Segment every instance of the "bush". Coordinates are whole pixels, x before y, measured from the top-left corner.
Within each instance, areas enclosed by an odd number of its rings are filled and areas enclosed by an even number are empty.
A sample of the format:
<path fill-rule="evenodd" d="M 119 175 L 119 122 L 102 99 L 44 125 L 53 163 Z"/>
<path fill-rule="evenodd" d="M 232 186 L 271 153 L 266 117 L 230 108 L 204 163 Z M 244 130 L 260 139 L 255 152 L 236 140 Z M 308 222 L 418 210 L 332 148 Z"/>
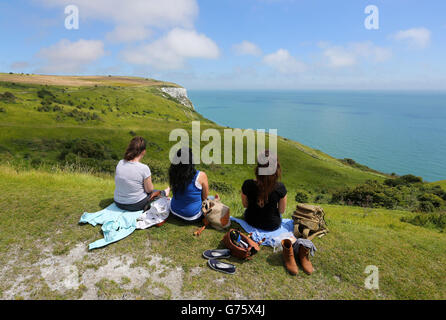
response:
<path fill-rule="evenodd" d="M 309 201 L 310 196 L 306 191 L 302 190 L 298 190 L 296 193 L 295 197 L 295 201 L 299 203 L 305 203 Z"/>
<path fill-rule="evenodd" d="M 384 207 L 390 209 L 394 208 L 399 203 L 399 199 L 396 197 L 394 192 L 387 187 L 380 184 L 376 181 L 368 181 L 366 184 L 358 186 L 354 188 L 348 188 L 338 191 L 333 194 L 331 202 L 336 203 L 360 206 L 367 207 Z"/>
<path fill-rule="evenodd" d="M 234 188 L 229 184 L 225 182 L 219 181 L 211 181 L 209 184 L 209 188 L 216 191 L 218 193 L 227 194 L 232 193 L 234 192 Z"/>
<path fill-rule="evenodd" d="M 151 158 L 147 164 L 149 167 L 151 171 L 152 175 L 152 181 L 157 182 L 168 182 L 168 169 L 169 167 L 168 162 L 162 162 Z"/>
<path fill-rule="evenodd" d="M 71 164 L 75 164 L 82 168 L 93 170 L 97 172 L 114 173 L 117 164 L 115 160 L 100 160 L 89 158 L 83 158 L 76 154 L 69 152 L 65 157 L 64 162 Z"/>
<path fill-rule="evenodd" d="M 440 208 L 444 203 L 443 199 L 442 199 L 436 195 L 431 193 L 426 193 L 419 196 L 418 199 L 421 202 L 430 202 L 436 208 Z"/>
<path fill-rule="evenodd" d="M 412 175 L 408 174 L 410 175 L 405 175 L 395 179 L 386 179 L 384 182 L 385 185 L 393 187 L 394 186 L 409 185 L 411 184 L 422 183 L 423 181 L 421 177 L 419 177 Z"/>
<path fill-rule="evenodd" d="M 330 201 L 330 199 L 328 195 L 326 194 L 318 194 L 317 196 L 316 194 L 315 201 L 317 203 L 329 203 Z"/>
<path fill-rule="evenodd" d="M 446 200 L 446 191 L 444 191 L 441 187 L 437 185 L 432 188 L 432 193 L 437 196 L 444 200 L 445 202 Z"/>
<path fill-rule="evenodd" d="M 66 116 L 74 118 L 77 122 L 84 122 L 92 120 L 99 120 L 97 121 L 103 120 L 97 115 L 99 114 L 93 113 L 80 111 L 77 109 L 72 109 L 74 110 L 65 113 Z"/>
<path fill-rule="evenodd" d="M 55 95 L 52 92 L 45 89 L 42 89 L 37 92 L 38 97 L 42 99 L 47 99 L 51 101 L 53 101 L 55 99 Z"/>
<path fill-rule="evenodd" d="M 60 160 L 66 160 L 66 156 L 71 153 L 80 157 L 85 158 L 91 158 L 99 160 L 103 160 L 111 158 L 111 156 L 106 150 L 103 144 L 101 144 L 85 139 L 74 139 L 76 140 L 69 141 L 65 143 L 65 150 L 63 150 L 59 157 Z"/>
<path fill-rule="evenodd" d="M 398 208 L 426 212 L 430 212 L 438 210 L 445 205 L 446 192 L 438 186 L 433 186 L 423 183 L 421 178 L 411 175 L 407 175 L 396 179 L 391 179 L 385 180 L 383 184 L 376 181 L 368 181 L 364 184 L 351 188 L 344 188 L 333 193 L 331 203 L 354 205 L 368 207 L 384 207 L 390 209 Z"/>
<path fill-rule="evenodd" d="M 401 218 L 401 221 L 413 224 L 414 225 L 439 229 L 443 232 L 446 228 L 446 213 L 442 212 L 439 212 L 435 213 L 427 213 L 419 214 L 416 216 L 412 218 L 407 218 L 405 217 Z"/>
<path fill-rule="evenodd" d="M 424 212 L 431 212 L 435 211 L 435 207 L 431 202 L 427 201 L 421 201 L 419 204 L 418 209 L 419 211 Z"/>
<path fill-rule="evenodd" d="M 0 94 L 0 101 L 9 102 L 14 102 L 16 98 L 11 92 L 6 92 L 2 94 Z"/>
<path fill-rule="evenodd" d="M 51 106 L 51 104 L 44 104 L 36 109 L 38 110 L 36 111 L 43 112 L 49 112 L 53 111 L 54 112 L 62 111 L 63 109 L 63 107 L 57 105 L 55 106 Z"/>
<path fill-rule="evenodd" d="M 31 160 L 31 165 L 33 168 L 37 168 L 38 167 L 42 164 L 42 160 L 39 158 L 35 158 Z"/>

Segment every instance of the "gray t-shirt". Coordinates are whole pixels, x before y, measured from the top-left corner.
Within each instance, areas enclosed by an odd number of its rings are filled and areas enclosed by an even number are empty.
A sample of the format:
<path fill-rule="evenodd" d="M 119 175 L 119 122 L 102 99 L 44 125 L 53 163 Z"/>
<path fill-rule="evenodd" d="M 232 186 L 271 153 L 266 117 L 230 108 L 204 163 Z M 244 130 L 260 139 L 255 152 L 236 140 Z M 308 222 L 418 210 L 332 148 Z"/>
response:
<path fill-rule="evenodd" d="M 129 162 L 124 160 L 120 160 L 116 168 L 115 179 L 115 187 L 114 198 L 115 202 L 122 204 L 134 204 L 139 202 L 146 198 L 147 194 L 144 189 L 144 180 L 152 175 L 148 166 L 139 162 Z"/>

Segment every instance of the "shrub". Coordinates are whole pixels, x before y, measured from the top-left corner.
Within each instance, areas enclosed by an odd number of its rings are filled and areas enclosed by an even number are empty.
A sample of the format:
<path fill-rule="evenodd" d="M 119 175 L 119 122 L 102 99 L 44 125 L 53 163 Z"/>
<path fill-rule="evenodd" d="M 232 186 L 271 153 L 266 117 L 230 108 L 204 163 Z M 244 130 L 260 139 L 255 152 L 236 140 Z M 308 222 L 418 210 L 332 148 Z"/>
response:
<path fill-rule="evenodd" d="M 333 203 L 371 207 L 384 207 L 390 209 L 398 208 L 426 212 L 430 212 L 441 209 L 445 204 L 446 192 L 438 186 L 433 186 L 423 183 L 421 178 L 411 175 L 407 175 L 396 179 L 389 179 L 382 183 L 375 181 L 368 181 L 364 184 L 359 186 L 341 189 L 333 193 L 331 201 Z"/>
<path fill-rule="evenodd" d="M 446 228 L 446 213 L 442 212 L 438 212 L 436 213 L 427 213 L 419 214 L 412 218 L 409 218 L 405 217 L 401 218 L 401 221 L 413 224 L 414 225 L 439 229 L 443 232 Z"/>
<path fill-rule="evenodd" d="M 0 94 L 0 101 L 9 102 L 14 102 L 16 98 L 11 92 L 6 92 L 2 94 Z"/>
<path fill-rule="evenodd" d="M 47 99 L 51 101 L 53 101 L 55 99 L 55 95 L 50 91 L 45 89 L 42 89 L 37 92 L 38 97 L 42 99 Z"/>
<path fill-rule="evenodd" d="M 421 202 L 430 202 L 436 208 L 440 208 L 444 203 L 443 199 L 442 199 L 436 195 L 431 193 L 424 193 L 418 197 L 418 200 Z"/>
<path fill-rule="evenodd" d="M 421 201 L 419 204 L 419 208 L 418 206 L 419 211 L 424 212 L 433 212 L 435 209 L 434 205 L 431 202 L 427 201 Z"/>
<path fill-rule="evenodd" d="M 219 181 L 211 181 L 209 184 L 209 188 L 216 191 L 216 192 L 224 194 L 232 193 L 234 192 L 234 188 L 229 184 L 225 182 Z"/>
<path fill-rule="evenodd" d="M 75 164 L 80 167 L 84 169 L 88 169 L 93 170 L 97 172 L 114 173 L 116 166 L 116 160 L 101 160 L 89 158 L 83 158 L 75 154 L 70 152 L 65 156 L 64 161 L 70 164 Z"/>
<path fill-rule="evenodd" d="M 65 143 L 65 150 L 63 150 L 59 157 L 60 160 L 66 160 L 66 156 L 71 153 L 80 157 L 85 158 L 90 158 L 102 160 L 109 158 L 106 152 L 104 145 L 84 139 L 76 139 Z"/>
<path fill-rule="evenodd" d="M 169 165 L 168 167 L 168 162 L 162 162 L 154 159 L 150 159 L 148 163 L 148 165 L 151 171 L 152 175 L 152 180 L 155 182 L 167 182 L 168 180 L 168 171 Z"/>
<path fill-rule="evenodd" d="M 354 205 L 366 207 L 383 207 L 391 209 L 395 207 L 399 202 L 393 191 L 380 184 L 376 181 L 367 181 L 365 185 L 360 185 L 354 188 L 348 188 L 338 191 L 333 194 L 331 202 L 336 203 Z"/>
<path fill-rule="evenodd" d="M 57 105 L 55 106 L 51 106 L 51 104 L 44 104 L 36 109 L 38 110 L 36 111 L 43 112 L 49 112 L 54 111 L 52 112 L 62 111 L 63 109 L 63 107 Z"/>
<path fill-rule="evenodd" d="M 99 114 L 93 113 L 80 111 L 77 109 L 72 109 L 74 110 L 65 113 L 66 116 L 74 118 L 77 122 L 84 122 L 88 121 L 93 120 L 101 121 L 102 119 L 97 115 Z"/>
<path fill-rule="evenodd" d="M 310 196 L 306 191 L 302 190 L 298 190 L 296 193 L 295 197 L 295 201 L 299 203 L 305 203 L 309 201 Z"/>
<path fill-rule="evenodd" d="M 42 164 L 42 160 L 39 158 L 35 158 L 31 160 L 31 165 L 33 168 L 37 168 L 38 167 Z"/>
<path fill-rule="evenodd" d="M 423 181 L 421 177 L 419 177 L 409 174 L 410 175 L 406 175 L 393 179 L 386 179 L 384 182 L 385 185 L 390 186 L 408 185 L 411 184 L 422 183 Z"/>
<path fill-rule="evenodd" d="M 316 194 L 315 201 L 317 203 L 329 203 L 330 201 L 330 199 L 328 195 L 326 194 L 318 194 L 317 196 Z"/>
<path fill-rule="evenodd" d="M 437 196 L 444 200 L 445 202 L 446 200 L 446 191 L 444 191 L 441 187 L 437 185 L 432 188 L 432 193 Z"/>

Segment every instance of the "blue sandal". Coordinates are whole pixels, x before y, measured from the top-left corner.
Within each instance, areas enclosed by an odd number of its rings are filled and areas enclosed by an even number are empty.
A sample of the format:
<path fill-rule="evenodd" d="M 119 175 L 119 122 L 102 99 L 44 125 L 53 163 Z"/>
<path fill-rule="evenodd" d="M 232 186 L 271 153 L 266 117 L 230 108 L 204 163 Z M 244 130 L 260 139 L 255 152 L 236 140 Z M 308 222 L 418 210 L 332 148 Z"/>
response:
<path fill-rule="evenodd" d="M 207 259 L 213 259 L 228 258 L 231 256 L 230 251 L 229 249 L 216 249 L 212 250 L 207 250 L 203 252 L 203 257 Z"/>
<path fill-rule="evenodd" d="M 228 274 L 235 274 L 236 269 L 235 265 L 230 264 L 228 263 L 222 262 L 218 260 L 214 259 L 209 259 L 208 262 L 209 267 L 213 269 L 214 270 L 222 272 Z"/>

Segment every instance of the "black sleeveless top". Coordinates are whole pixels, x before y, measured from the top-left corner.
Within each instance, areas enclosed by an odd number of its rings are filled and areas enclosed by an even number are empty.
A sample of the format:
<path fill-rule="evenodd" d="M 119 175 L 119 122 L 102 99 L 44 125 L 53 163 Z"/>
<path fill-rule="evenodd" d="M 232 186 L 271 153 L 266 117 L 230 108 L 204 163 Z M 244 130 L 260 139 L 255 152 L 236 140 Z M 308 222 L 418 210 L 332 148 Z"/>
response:
<path fill-rule="evenodd" d="M 283 183 L 279 182 L 276 185 L 275 189 L 269 194 L 267 203 L 265 203 L 263 207 L 258 206 L 257 202 L 258 194 L 258 188 L 256 182 L 251 179 L 246 181 L 243 183 L 242 190 L 243 194 L 247 196 L 248 202 L 248 206 L 244 215 L 244 220 L 253 227 L 269 231 L 275 230 L 279 228 L 282 220 L 278 208 L 278 202 L 288 193 Z"/>

